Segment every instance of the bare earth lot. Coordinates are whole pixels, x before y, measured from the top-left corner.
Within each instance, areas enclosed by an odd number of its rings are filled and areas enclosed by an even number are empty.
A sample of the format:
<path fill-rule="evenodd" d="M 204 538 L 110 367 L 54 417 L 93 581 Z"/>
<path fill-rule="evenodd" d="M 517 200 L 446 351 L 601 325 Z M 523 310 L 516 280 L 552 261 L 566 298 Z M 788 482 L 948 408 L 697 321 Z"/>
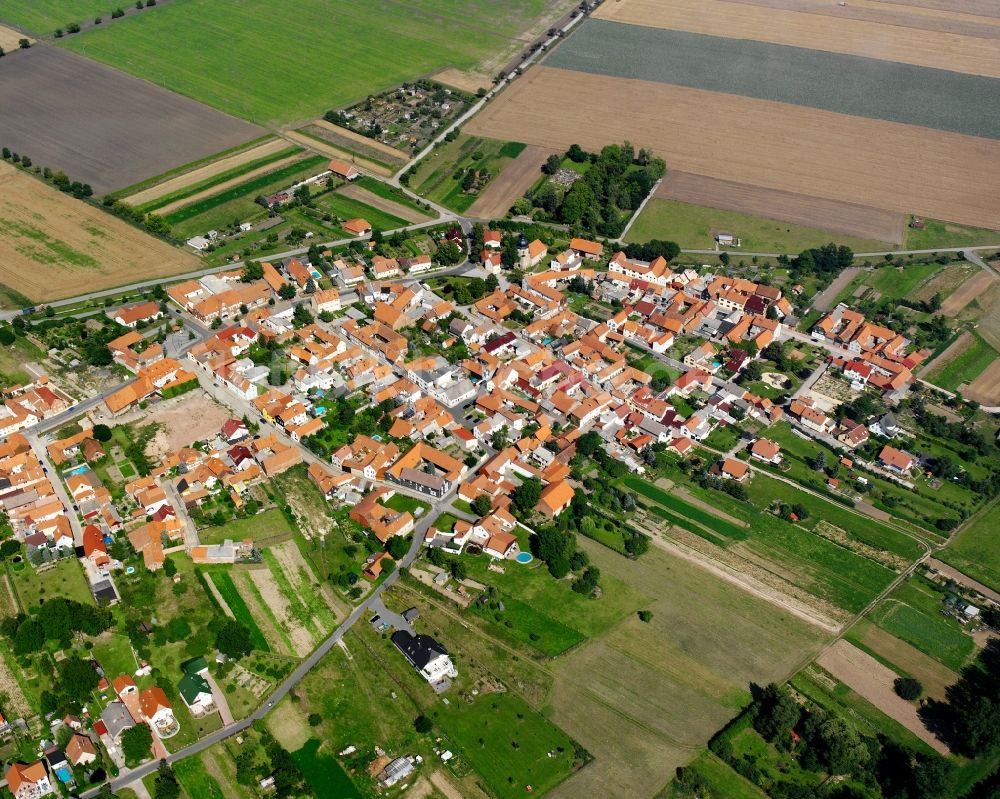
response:
<path fill-rule="evenodd" d="M 518 140 L 560 150 L 575 142 L 591 151 L 627 137 L 637 146 L 651 147 L 673 169 L 774 189 L 981 226 L 996 226 L 996 197 L 992 187 L 1000 184 L 1000 142 L 885 121 L 859 118 L 797 106 L 651 82 L 608 77 L 540 66 L 534 67 L 466 126 L 465 132 L 503 140 Z M 582 121 L 580 108 L 614 108 L 616 113 L 594 113 Z M 664 109 L 669 109 L 670 125 L 665 122 Z"/>
<path fill-rule="evenodd" d="M 892 635 L 873 624 L 865 625 L 860 641 L 877 654 L 921 681 L 928 696 L 944 700 L 946 687 L 957 681 L 958 676 L 945 666 L 904 641 Z"/>
<path fill-rule="evenodd" d="M 481 88 L 488 89 L 492 83 L 489 75 L 480 73 L 463 71 L 451 68 L 441 71 L 432 76 L 432 79 L 448 86 L 474 94 Z"/>
<path fill-rule="evenodd" d="M 231 416 L 230 411 L 207 395 L 203 389 L 199 388 L 171 400 L 165 400 L 145 415 L 145 422 L 159 424 L 160 428 L 150 443 L 148 448 L 161 458 L 168 453 L 198 440 L 208 439 L 218 433 L 222 426 Z"/>
<path fill-rule="evenodd" d="M 0 61 L 0 108 L 17 109 L 17 113 L 0 113 L 0 141 L 14 151 L 29 155 L 35 164 L 65 171 L 73 179 L 90 184 L 99 195 L 262 136 L 264 130 L 171 92 L 69 52 L 51 47 L 36 47 Z"/>
<path fill-rule="evenodd" d="M 904 239 L 904 214 L 844 202 L 837 202 L 785 191 L 767 189 L 737 182 L 670 170 L 656 192 L 657 197 L 774 219 L 795 224 L 823 229 L 858 237 L 902 244 Z"/>
<path fill-rule="evenodd" d="M 893 682 L 898 675 L 871 656 L 844 640 L 839 640 L 819 657 L 816 663 L 887 715 L 897 721 L 942 754 L 948 755 L 948 748 L 928 730 L 918 717 L 916 706 L 898 697 L 893 689 Z"/>
<path fill-rule="evenodd" d="M 516 200 L 523 195 L 540 176 L 540 168 L 550 153 L 547 148 L 529 145 L 511 162 L 504 167 L 500 175 L 489 184 L 469 209 L 468 214 L 474 217 L 490 219 L 504 216 Z"/>
<path fill-rule="evenodd" d="M 963 394 L 969 399 L 975 400 L 988 407 L 1000 406 L 1000 359 L 996 359 L 972 382 L 965 387 Z"/>
<path fill-rule="evenodd" d="M 130 204 L 136 206 L 144 204 L 210 178 L 246 163 L 275 153 L 287 147 L 287 143 L 280 139 L 276 138 L 226 157 L 222 158 L 195 169 L 176 176 L 156 185 L 123 198 Z"/>
<path fill-rule="evenodd" d="M 848 286 L 861 269 L 858 267 L 850 267 L 841 271 L 828 287 L 815 298 L 813 306 L 819 310 L 826 311 L 831 309 L 834 300 L 845 287 Z"/>
<path fill-rule="evenodd" d="M 997 281 L 995 277 L 985 272 L 981 271 L 963 283 L 942 303 L 941 312 L 947 316 L 955 316 L 974 300 L 983 295 Z"/>
<path fill-rule="evenodd" d="M 651 27 L 657 27 L 719 36 L 731 32 L 740 38 L 869 57 L 966 73 L 1000 77 L 1000 48 L 996 45 L 1000 32 L 1000 19 L 953 12 L 943 13 L 934 10 L 886 8 L 886 4 L 851 1 L 843 7 L 815 0 L 617 0 L 602 4 L 592 15 L 596 18 Z"/>
<path fill-rule="evenodd" d="M 39 303 L 152 278 L 196 270 L 200 263 L 197 258 L 146 234 L 118 219 L 55 189 L 3 162 L 0 166 L 0 282 Z"/>

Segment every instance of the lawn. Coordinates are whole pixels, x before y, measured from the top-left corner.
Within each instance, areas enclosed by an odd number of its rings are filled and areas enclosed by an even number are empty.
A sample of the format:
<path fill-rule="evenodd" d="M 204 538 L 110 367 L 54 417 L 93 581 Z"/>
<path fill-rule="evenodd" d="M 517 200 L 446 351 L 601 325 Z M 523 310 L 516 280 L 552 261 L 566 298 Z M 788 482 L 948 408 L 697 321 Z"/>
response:
<path fill-rule="evenodd" d="M 923 377 L 931 382 L 949 391 L 956 391 L 961 385 L 971 383 L 998 357 L 998 353 L 983 339 L 973 331 L 970 335 L 968 346 L 955 357 L 940 368 L 933 364 L 929 373 Z"/>
<path fill-rule="evenodd" d="M 102 667 L 110 679 L 120 674 L 133 674 L 139 666 L 128 638 L 123 635 L 115 633 L 104 633 L 94 641 L 92 655 Z"/>
<path fill-rule="evenodd" d="M 959 532 L 949 546 L 939 553 L 938 557 L 961 571 L 995 589 L 1000 591 L 1000 531 L 997 524 L 997 514 L 1000 510 L 1000 505 L 994 503 L 973 519 L 970 524 Z"/>
<path fill-rule="evenodd" d="M 203 570 L 203 574 L 207 580 L 211 581 L 220 595 L 234 615 L 235 619 L 245 625 L 250 633 L 250 640 L 254 648 L 269 653 L 270 648 L 265 637 L 258 626 L 251 613 L 235 585 L 229 570 L 214 570 Z"/>
<path fill-rule="evenodd" d="M 178 761 L 174 765 L 174 772 L 182 787 L 191 799 L 228 799 L 216 779 L 209 775 L 200 757 L 196 756 L 191 756 Z"/>
<path fill-rule="evenodd" d="M 748 251 L 797 253 L 811 247 L 820 246 L 833 240 L 861 252 L 891 249 L 892 245 L 874 240 L 860 239 L 823 230 L 795 225 L 790 223 L 666 199 L 655 198 L 650 200 L 627 233 L 626 240 L 630 242 L 644 242 L 654 239 L 665 239 L 675 241 L 683 247 L 698 248 L 711 248 L 715 246 L 713 231 L 727 231 L 742 239 L 742 248 Z M 731 257 L 739 258 L 740 247 L 730 251 Z"/>
<path fill-rule="evenodd" d="M 273 508 L 250 517 L 231 520 L 224 525 L 216 527 L 209 527 L 199 531 L 199 539 L 202 544 L 216 544 L 228 539 L 239 541 L 249 538 L 256 542 L 263 541 L 272 542 L 290 536 L 293 532 L 287 520 L 280 510 Z"/>
<path fill-rule="evenodd" d="M 86 604 L 93 604 L 94 600 L 79 562 L 73 556 L 56 562 L 53 566 L 37 571 L 27 563 L 22 563 L 18 569 L 16 565 L 9 567 L 13 586 L 23 609 L 26 611 L 52 598 L 65 597 Z"/>
<path fill-rule="evenodd" d="M 459 519 L 450 513 L 441 513 L 434 521 L 433 526 L 440 532 L 451 532 L 454 528 L 455 523 Z"/>
<path fill-rule="evenodd" d="M 363 203 L 335 192 L 332 192 L 319 197 L 315 201 L 317 208 L 331 213 L 345 220 L 355 218 L 362 218 L 369 222 L 373 227 L 382 231 L 396 229 L 408 225 L 407 221 Z"/>
<path fill-rule="evenodd" d="M 915 578 L 901 586 L 872 612 L 871 617 L 876 624 L 887 632 L 903 640 L 958 673 L 976 650 L 974 639 L 965 633 L 958 621 L 942 614 L 944 596 L 923 579 Z"/>
<path fill-rule="evenodd" d="M 311 118 L 447 66 L 470 70 L 482 61 L 501 63 L 522 46 L 519 35 L 545 17 L 558 18 L 571 4 L 529 0 L 511 0 L 500 7 L 490 3 L 467 3 L 458 8 L 452 0 L 425 0 L 417 6 L 378 0 L 366 3 L 331 3 L 320 0 L 300 0 L 291 8 L 257 0 L 221 5 L 211 0 L 174 0 L 150 13 L 142 13 L 63 41 L 71 49 L 238 116 L 262 124 L 278 124 Z M 300 54 L 282 58 L 261 58 L 262 53 Z"/>
<path fill-rule="evenodd" d="M 686 772 L 697 776 L 708 789 L 710 796 L 726 797 L 726 799 L 766 799 L 766 795 L 755 785 L 737 773 L 713 753 L 707 750 L 685 767 Z M 686 789 L 672 781 L 656 799 L 690 799 L 691 793 Z"/>
<path fill-rule="evenodd" d="M 361 799 L 361 794 L 338 762 L 331 756 L 318 754 L 322 742 L 317 738 L 311 738 L 304 746 L 293 753 L 293 757 L 305 777 L 315 796 L 320 797 L 335 797 L 339 799 Z"/>
<path fill-rule="evenodd" d="M 545 656 L 554 657 L 585 640 L 585 635 L 547 614 L 543 608 L 527 604 L 510 595 L 498 592 L 486 604 L 474 603 L 471 607 L 472 612 L 490 622 L 491 631 L 500 637 L 530 647 Z"/>
<path fill-rule="evenodd" d="M 450 741 L 454 752 L 467 759 L 484 780 L 493 794 L 503 799 L 507 797 L 523 797 L 530 786 L 531 793 L 540 795 L 553 788 L 569 775 L 574 763 L 575 744 L 564 732 L 533 710 L 518 695 L 506 693 L 481 696 L 472 702 L 457 701 L 432 711 L 432 717 Z"/>
<path fill-rule="evenodd" d="M 426 502 L 398 492 L 390 498 L 382 503 L 387 507 L 400 512 L 409 512 L 416 518 L 427 512 L 430 508 L 430 504 Z"/>

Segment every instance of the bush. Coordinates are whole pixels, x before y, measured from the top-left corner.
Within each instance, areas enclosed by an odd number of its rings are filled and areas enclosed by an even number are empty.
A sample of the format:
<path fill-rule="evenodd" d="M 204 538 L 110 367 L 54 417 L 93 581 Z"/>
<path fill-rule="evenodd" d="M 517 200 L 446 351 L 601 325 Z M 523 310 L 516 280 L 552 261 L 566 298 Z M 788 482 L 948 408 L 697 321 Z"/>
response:
<path fill-rule="evenodd" d="M 653 615 L 652 611 L 648 610 L 642 610 L 638 612 L 638 616 L 641 621 L 645 623 L 649 623 L 652 619 Z"/>
<path fill-rule="evenodd" d="M 433 722 L 428 717 L 421 715 L 414 720 L 414 727 L 417 732 L 424 734 L 429 733 L 433 727 Z"/>
<path fill-rule="evenodd" d="M 906 700 L 912 701 L 917 699 L 923 694 L 923 686 L 917 679 L 910 677 L 897 677 L 894 682 L 894 689 L 898 696 Z"/>
<path fill-rule="evenodd" d="M 95 439 L 100 442 L 106 442 L 110 440 L 112 436 L 112 430 L 106 425 L 102 424 L 98 424 L 93 427 L 92 433 Z"/>

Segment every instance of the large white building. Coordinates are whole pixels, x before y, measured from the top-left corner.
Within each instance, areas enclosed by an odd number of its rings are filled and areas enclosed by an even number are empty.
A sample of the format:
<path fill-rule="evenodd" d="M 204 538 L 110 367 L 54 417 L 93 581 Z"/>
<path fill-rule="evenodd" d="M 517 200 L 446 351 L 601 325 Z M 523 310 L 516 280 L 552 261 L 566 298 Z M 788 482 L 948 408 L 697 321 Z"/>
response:
<path fill-rule="evenodd" d="M 392 641 L 419 673 L 431 684 L 436 686 L 447 680 L 457 678 L 457 671 L 445 647 L 429 636 L 423 635 L 414 635 L 402 629 L 392 634 Z"/>

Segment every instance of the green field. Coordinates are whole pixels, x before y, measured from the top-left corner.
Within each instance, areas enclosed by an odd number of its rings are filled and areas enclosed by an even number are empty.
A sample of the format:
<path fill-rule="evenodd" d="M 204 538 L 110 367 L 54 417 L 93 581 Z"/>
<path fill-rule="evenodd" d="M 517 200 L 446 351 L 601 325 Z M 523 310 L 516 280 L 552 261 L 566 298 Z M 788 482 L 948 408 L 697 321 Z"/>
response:
<path fill-rule="evenodd" d="M 12 578 L 12 585 L 22 608 L 26 611 L 53 598 L 64 597 L 86 604 L 93 604 L 94 600 L 79 562 L 73 556 L 59 561 L 38 571 L 26 562 L 12 565 L 9 572 Z"/>
<path fill-rule="evenodd" d="M 335 797 L 339 799 L 361 799 L 361 795 L 339 763 L 333 757 L 318 754 L 321 742 L 318 738 L 311 738 L 303 747 L 293 753 L 293 757 L 313 791 L 316 797 Z"/>
<path fill-rule="evenodd" d="M 418 205 L 409 195 L 397 188 L 367 175 L 364 175 L 354 181 L 354 184 L 363 188 L 380 197 L 405 206 L 430 218 L 430 213 L 424 208 Z"/>
<path fill-rule="evenodd" d="M 930 371 L 924 377 L 931 382 L 949 391 L 956 391 L 961 385 L 971 383 L 998 357 L 998 353 L 982 338 L 977 333 L 971 333 L 968 346 L 955 357 L 938 369 L 932 364 Z"/>
<path fill-rule="evenodd" d="M 894 299 L 908 297 L 920 285 L 926 280 L 943 269 L 942 265 L 930 261 L 931 263 L 907 265 L 901 269 L 891 266 L 876 269 L 863 282 L 880 293 L 881 298 Z"/>
<path fill-rule="evenodd" d="M 286 188 L 300 179 L 319 173 L 327 160 L 324 156 L 312 156 L 232 187 L 221 192 L 183 207 L 164 217 L 172 226 L 201 215 L 237 200 L 243 199 L 247 202 L 249 210 L 260 209 L 253 201 L 258 195 L 267 194 L 274 190 Z"/>
<path fill-rule="evenodd" d="M 976 650 L 974 639 L 965 633 L 958 621 L 942 614 L 942 602 L 945 597 L 923 580 L 915 578 L 901 586 L 872 612 L 871 618 L 879 627 L 908 643 L 956 672 L 960 671 Z"/>
<path fill-rule="evenodd" d="M 623 482 L 631 489 L 662 505 L 677 514 L 690 519 L 725 537 L 740 540 L 747 538 L 747 530 L 742 528 L 686 502 L 641 479 L 633 477 L 626 477 Z"/>
<path fill-rule="evenodd" d="M 287 520 L 280 510 L 274 508 L 247 518 L 234 519 L 221 526 L 205 528 L 199 531 L 199 539 L 202 544 L 214 544 L 221 543 L 226 539 L 237 541 L 249 538 L 255 541 L 270 540 L 280 537 L 290 536 L 292 532 Z"/>
<path fill-rule="evenodd" d="M 452 743 L 456 751 L 467 759 L 486 782 L 492 793 L 499 797 L 524 797 L 527 785 L 532 787 L 532 793 L 542 794 L 559 784 L 569 773 L 574 761 L 574 746 L 572 740 L 556 726 L 534 711 L 515 693 L 484 695 L 471 702 L 455 702 L 434 712 L 432 717 Z"/>
<path fill-rule="evenodd" d="M 766 799 L 766 795 L 756 786 L 734 771 L 723 761 L 707 749 L 685 768 L 700 779 L 703 784 L 707 785 L 711 796 L 725 797 L 727 799 Z M 674 781 L 667 786 L 656 799 L 690 799 L 691 794 Z"/>
<path fill-rule="evenodd" d="M 235 619 L 247 627 L 250 633 L 250 640 L 255 649 L 266 652 L 271 651 L 268 643 L 235 585 L 229 571 L 217 570 L 206 570 L 204 573 L 206 578 L 212 582 L 222 598 L 234 615 Z"/>
<path fill-rule="evenodd" d="M 1000 535 L 1000 527 L 997 522 L 997 515 L 1000 511 L 1000 506 L 995 502 L 971 521 L 969 525 L 961 530 L 947 547 L 938 554 L 939 558 L 972 577 L 995 589 L 1000 591 L 1000 541 L 997 540 Z"/>
<path fill-rule="evenodd" d="M 626 235 L 627 242 L 644 242 L 654 239 L 665 239 L 675 241 L 683 247 L 696 248 L 712 248 L 716 245 L 711 231 L 718 230 L 730 231 L 742 240 L 742 248 L 748 251 L 779 252 L 797 253 L 808 248 L 822 245 L 832 240 L 850 247 L 856 251 L 876 251 L 891 249 L 893 245 L 875 240 L 860 239 L 823 230 L 796 225 L 771 219 L 665 199 L 655 198 L 649 201 Z M 739 247 L 730 251 L 731 257 L 739 257 Z"/>
<path fill-rule="evenodd" d="M 200 757 L 194 756 L 185 758 L 174 764 L 174 772 L 178 781 L 190 797 L 200 799 L 228 799 L 216 779 L 209 775 Z"/>
<path fill-rule="evenodd" d="M 519 35 L 545 17 L 556 18 L 570 5 L 539 0 L 510 0 L 500 6 L 486 2 L 455 4 L 454 0 L 426 0 L 416 5 L 380 0 L 364 3 L 330 3 L 323 0 L 299 0 L 292 8 L 259 0 L 224 5 L 208 0 L 174 0 L 150 13 L 142 13 L 63 41 L 71 49 L 256 123 L 275 124 L 305 120 L 447 66 L 470 70 L 484 60 L 501 62 L 522 46 Z"/>
<path fill-rule="evenodd" d="M 316 205 L 319 209 L 329 212 L 345 220 L 360 217 L 369 222 L 373 228 L 384 231 L 404 227 L 409 223 L 405 220 L 348 197 L 332 192 L 317 198 Z"/>
<path fill-rule="evenodd" d="M 906 249 L 932 249 L 939 247 L 974 246 L 1000 244 L 1000 231 L 982 228 L 971 227 L 954 223 L 921 218 L 925 226 L 922 230 L 906 227 Z"/>
<path fill-rule="evenodd" d="M 49 33 L 58 28 L 65 28 L 67 24 L 76 22 L 81 24 L 93 21 L 94 17 L 101 16 L 109 20 L 112 11 L 124 5 L 110 0 L 31 0 L 31 2 L 5 3 L 0 7 L 0 21 L 12 23 L 32 33 L 39 35 Z"/>
<path fill-rule="evenodd" d="M 526 145 L 514 142 L 505 142 L 461 134 L 454 140 L 436 149 L 418 165 L 408 184 L 410 188 L 422 196 L 460 212 L 467 210 L 475 201 L 479 195 L 462 192 L 462 169 L 487 169 L 496 181 L 504 166 L 519 155 Z"/>
<path fill-rule="evenodd" d="M 470 607 L 473 612 L 491 622 L 492 628 L 499 636 L 520 644 L 525 644 L 545 656 L 554 657 L 585 640 L 585 636 L 577 630 L 555 619 L 538 606 L 525 603 L 508 594 L 498 594 L 487 605 L 475 603 Z"/>
<path fill-rule="evenodd" d="M 295 146 L 291 146 L 224 171 L 214 176 L 187 186 L 137 207 L 140 212 L 150 212 L 199 193 L 267 165 L 302 152 L 302 148 Z"/>

